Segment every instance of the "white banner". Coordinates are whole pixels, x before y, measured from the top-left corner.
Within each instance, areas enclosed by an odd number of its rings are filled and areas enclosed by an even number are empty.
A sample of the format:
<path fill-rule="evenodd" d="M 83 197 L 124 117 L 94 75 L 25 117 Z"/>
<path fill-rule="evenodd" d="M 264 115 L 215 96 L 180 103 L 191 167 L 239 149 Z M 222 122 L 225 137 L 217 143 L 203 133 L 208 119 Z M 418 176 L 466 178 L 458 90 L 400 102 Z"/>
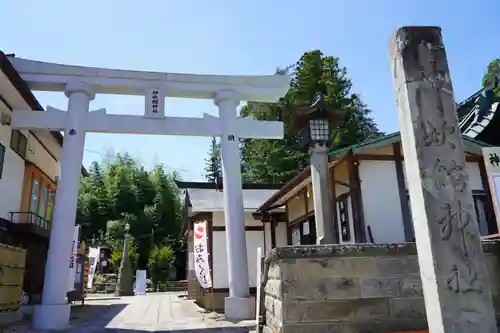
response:
<path fill-rule="evenodd" d="M 80 225 L 76 225 L 74 228 L 73 240 L 71 253 L 69 261 L 69 268 L 68 287 L 68 291 L 71 291 L 75 289 L 74 286 L 75 282 L 76 270 L 76 261 L 78 249 L 79 241 L 79 235 Z"/>
<path fill-rule="evenodd" d="M 87 289 L 91 289 L 93 284 L 93 280 L 95 275 L 97 265 L 100 259 L 100 247 L 90 247 L 88 256 L 89 258 L 89 269 L 87 285 Z"/>
<path fill-rule="evenodd" d="M 195 271 L 196 277 L 200 284 L 202 288 L 211 288 L 212 284 L 209 261 L 209 256 L 207 243 L 207 221 L 197 222 L 194 225 L 194 257 Z"/>

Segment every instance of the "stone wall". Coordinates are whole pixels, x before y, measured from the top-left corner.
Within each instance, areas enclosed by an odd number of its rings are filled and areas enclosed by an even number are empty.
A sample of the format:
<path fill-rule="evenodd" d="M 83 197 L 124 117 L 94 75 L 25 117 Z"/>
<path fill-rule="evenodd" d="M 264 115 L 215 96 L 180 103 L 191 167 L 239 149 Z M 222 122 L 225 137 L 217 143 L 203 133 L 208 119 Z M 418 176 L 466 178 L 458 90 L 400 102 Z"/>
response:
<path fill-rule="evenodd" d="M 302 246 L 275 248 L 266 256 L 266 261 L 269 265 L 268 278 L 264 288 L 265 294 L 265 324 L 262 332 L 271 333 L 360 332 L 394 332 L 427 329 L 424 302 L 415 245 L 411 243 L 404 244 L 376 245 L 372 244 L 352 245 Z M 499 313 L 500 307 L 500 292 L 498 280 L 499 272 L 500 242 L 484 242 L 483 246 L 490 278 L 490 286 L 495 307 Z"/>

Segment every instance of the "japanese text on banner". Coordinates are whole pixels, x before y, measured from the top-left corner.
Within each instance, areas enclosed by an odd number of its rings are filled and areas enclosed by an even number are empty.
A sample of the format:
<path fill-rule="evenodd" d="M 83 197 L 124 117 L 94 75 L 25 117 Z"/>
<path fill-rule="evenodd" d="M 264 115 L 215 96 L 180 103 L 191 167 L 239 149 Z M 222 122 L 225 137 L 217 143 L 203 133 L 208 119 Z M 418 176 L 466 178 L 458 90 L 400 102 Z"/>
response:
<path fill-rule="evenodd" d="M 212 288 L 212 283 L 210 271 L 209 256 L 207 245 L 207 235 L 206 231 L 207 227 L 207 221 L 195 223 L 194 228 L 194 253 L 195 273 L 198 280 L 202 288 Z"/>

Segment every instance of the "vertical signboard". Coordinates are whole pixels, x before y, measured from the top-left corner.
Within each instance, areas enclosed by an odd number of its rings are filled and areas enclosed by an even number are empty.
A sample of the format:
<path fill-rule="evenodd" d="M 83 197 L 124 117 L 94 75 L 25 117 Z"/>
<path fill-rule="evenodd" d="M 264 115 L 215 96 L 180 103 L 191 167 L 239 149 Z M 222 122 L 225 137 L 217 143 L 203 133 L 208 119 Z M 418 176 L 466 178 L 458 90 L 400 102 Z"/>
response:
<path fill-rule="evenodd" d="M 76 261 L 79 243 L 79 236 L 80 226 L 78 225 L 77 224 L 74 228 L 73 240 L 70 258 L 69 261 L 69 270 L 68 287 L 68 291 L 71 291 L 75 289 L 76 264 Z"/>
<path fill-rule="evenodd" d="M 194 225 L 194 257 L 195 273 L 196 277 L 200 284 L 202 288 L 207 289 L 212 287 L 212 281 L 211 279 L 207 238 L 207 224 L 206 220 L 201 222 L 196 222 Z"/>
<path fill-rule="evenodd" d="M 152 118 L 161 118 L 165 117 L 165 93 L 163 89 L 158 88 L 155 88 L 147 90 L 146 95 L 146 105 L 145 109 L 146 111 L 145 116 Z"/>
<path fill-rule="evenodd" d="M 135 295 L 145 295 L 147 290 L 147 274 L 146 270 L 136 270 Z"/>
<path fill-rule="evenodd" d="M 486 147 L 482 149 L 485 168 L 487 174 L 489 186 L 496 218 L 500 230 L 500 225 L 499 221 L 500 215 L 500 147 Z"/>

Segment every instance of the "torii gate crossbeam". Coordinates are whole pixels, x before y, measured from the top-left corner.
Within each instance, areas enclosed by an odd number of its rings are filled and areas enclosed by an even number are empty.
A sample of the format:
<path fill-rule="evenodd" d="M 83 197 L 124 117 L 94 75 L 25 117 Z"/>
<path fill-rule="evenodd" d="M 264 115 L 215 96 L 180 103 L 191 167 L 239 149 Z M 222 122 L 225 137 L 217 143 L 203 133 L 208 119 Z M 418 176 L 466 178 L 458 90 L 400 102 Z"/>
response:
<path fill-rule="evenodd" d="M 106 114 L 106 109 L 100 109 L 86 114 L 84 124 L 80 127 L 86 132 L 104 133 L 149 134 L 183 136 L 196 136 L 209 137 L 222 135 L 221 123 L 219 118 L 205 113 L 202 118 L 176 117 L 151 118 L 142 116 L 128 115 Z M 48 106 L 46 112 L 41 111 L 35 112 L 28 110 L 15 110 L 12 116 L 12 126 L 18 129 L 41 129 L 55 131 L 63 131 L 65 127 L 67 112 Z M 281 122 L 271 121 L 259 121 L 248 118 L 237 118 L 235 123 L 234 134 L 241 138 L 279 139 L 283 138 L 283 126 Z"/>

